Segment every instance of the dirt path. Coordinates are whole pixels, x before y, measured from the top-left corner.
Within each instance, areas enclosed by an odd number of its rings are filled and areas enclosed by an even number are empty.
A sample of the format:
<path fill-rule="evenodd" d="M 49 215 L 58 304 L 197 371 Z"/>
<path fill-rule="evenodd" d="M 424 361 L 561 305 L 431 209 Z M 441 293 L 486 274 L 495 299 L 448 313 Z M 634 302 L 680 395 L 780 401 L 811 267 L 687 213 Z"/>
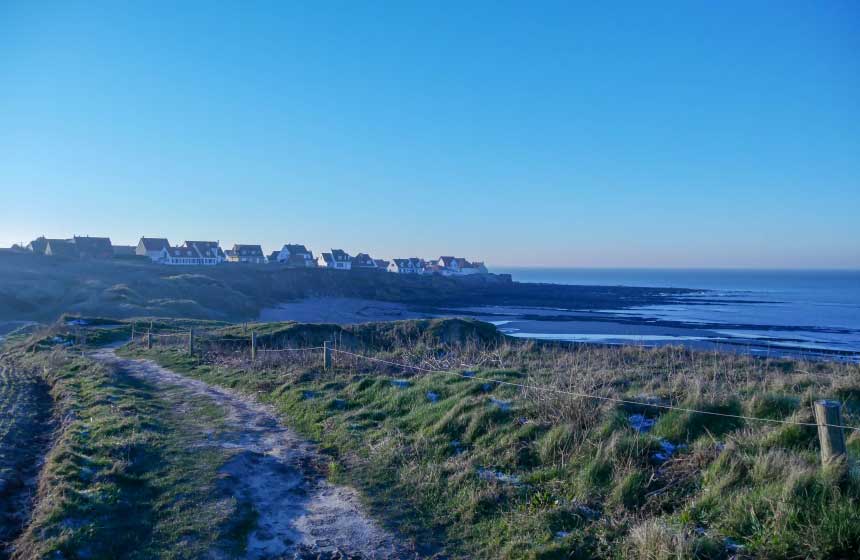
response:
<path fill-rule="evenodd" d="M 226 427 L 212 432 L 202 445 L 216 445 L 232 451 L 233 457 L 222 469 L 226 489 L 240 500 L 251 503 L 257 514 L 257 522 L 248 539 L 246 557 L 254 559 L 273 558 L 357 558 L 390 559 L 415 558 L 415 553 L 409 553 L 365 514 L 354 489 L 329 484 L 319 473 L 320 457 L 313 446 L 280 424 L 270 409 L 233 392 L 186 377 L 164 368 L 151 361 L 119 358 L 112 349 L 103 349 L 93 353 L 95 359 L 111 364 L 134 376 L 165 386 L 180 387 L 192 397 L 206 396 L 226 410 Z"/>

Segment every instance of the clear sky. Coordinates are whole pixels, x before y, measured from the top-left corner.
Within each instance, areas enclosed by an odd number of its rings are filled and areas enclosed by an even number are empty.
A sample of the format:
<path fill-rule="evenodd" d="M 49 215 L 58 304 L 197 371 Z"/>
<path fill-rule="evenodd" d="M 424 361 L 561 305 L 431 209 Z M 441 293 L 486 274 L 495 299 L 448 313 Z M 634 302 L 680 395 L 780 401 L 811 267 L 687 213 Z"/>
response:
<path fill-rule="evenodd" d="M 135 243 L 141 235 L 262 244 L 268 252 L 286 242 L 302 242 L 316 251 L 336 247 L 377 257 L 459 255 L 496 265 L 625 266 L 860 267 L 860 3 L 855 1 L 475 2 L 404 1 L 376 2 L 130 2 L 4 0 L 0 2 L 0 246 L 38 236 L 108 235 L 117 243 Z"/>

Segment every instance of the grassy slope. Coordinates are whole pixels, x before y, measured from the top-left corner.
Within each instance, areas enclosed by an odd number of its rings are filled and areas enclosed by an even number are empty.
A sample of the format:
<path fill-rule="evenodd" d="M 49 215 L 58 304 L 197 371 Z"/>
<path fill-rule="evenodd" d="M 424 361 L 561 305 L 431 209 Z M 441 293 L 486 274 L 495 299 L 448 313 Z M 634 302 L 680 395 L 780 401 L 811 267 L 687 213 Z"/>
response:
<path fill-rule="evenodd" d="M 220 411 L 203 402 L 172 402 L 169 392 L 158 391 L 146 384 L 58 348 L 14 355 L 19 365 L 43 370 L 62 419 L 62 430 L 50 452 L 40 480 L 38 504 L 31 523 L 16 544 L 16 558 L 53 557 L 57 553 L 66 558 L 196 558 L 213 546 L 229 551 L 241 548 L 248 520 L 235 501 L 216 492 L 217 469 L 226 460 L 222 451 L 204 447 L 191 450 L 199 425 L 218 425 Z"/>
<path fill-rule="evenodd" d="M 573 303 L 582 308 L 611 308 L 662 301 L 665 290 L 637 288 L 557 286 L 503 282 L 498 277 L 454 279 L 435 276 L 423 277 L 361 271 L 342 272 L 323 269 L 294 270 L 275 265 L 224 265 L 213 267 L 171 267 L 133 260 L 94 261 L 71 261 L 31 255 L 0 255 L 0 320 L 52 320 L 66 312 L 117 317 L 151 316 L 241 320 L 255 319 L 264 307 L 308 296 L 337 296 L 383 300 L 422 306 L 495 304 L 564 307 Z"/>
<path fill-rule="evenodd" d="M 0 362 L 0 543 L 10 542 L 17 537 L 30 509 L 28 478 L 37 475 L 38 461 L 50 441 L 52 403 L 45 383 L 38 375 L 32 372 L 11 367 L 8 363 Z M 0 548 L 0 557 L 5 557 L 5 552 Z"/>
<path fill-rule="evenodd" d="M 271 402 L 292 425 L 320 442 L 332 455 L 331 472 L 363 487 L 373 510 L 407 533 L 461 555 L 490 558 L 542 557 L 721 558 L 737 553 L 762 558 L 836 558 L 860 555 L 860 486 L 856 470 L 845 480 L 819 468 L 814 428 L 753 423 L 672 412 L 658 415 L 652 433 L 640 434 L 631 429 L 626 416 L 637 411 L 588 400 L 543 397 L 440 373 L 413 377 L 401 371 L 342 362 L 334 373 L 322 373 L 317 363 L 300 361 L 252 366 L 236 355 L 218 359 L 189 358 L 181 350 L 136 348 L 130 351 L 211 383 L 235 388 Z M 665 398 L 701 409 L 809 421 L 811 399 L 824 396 L 840 398 L 848 404 L 848 421 L 860 425 L 860 371 L 857 366 L 774 362 L 677 350 L 560 348 L 523 344 L 458 349 L 427 336 L 412 337 L 412 347 L 388 344 L 388 351 L 363 350 L 393 361 L 446 360 L 450 363 L 496 363 L 479 371 L 480 375 L 580 390 Z M 655 460 L 664 439 L 687 446 L 666 463 Z M 481 467 L 517 476 L 522 484 L 487 480 L 478 475 Z M 371 326 L 379 346 L 384 348 L 385 328 Z M 860 436 L 849 439 L 854 458 L 860 451 Z M 512 402 L 511 410 L 501 410 L 490 398 Z M 410 377 L 408 388 L 395 387 L 391 380 Z M 435 404 L 426 396 L 429 391 L 440 396 Z"/>

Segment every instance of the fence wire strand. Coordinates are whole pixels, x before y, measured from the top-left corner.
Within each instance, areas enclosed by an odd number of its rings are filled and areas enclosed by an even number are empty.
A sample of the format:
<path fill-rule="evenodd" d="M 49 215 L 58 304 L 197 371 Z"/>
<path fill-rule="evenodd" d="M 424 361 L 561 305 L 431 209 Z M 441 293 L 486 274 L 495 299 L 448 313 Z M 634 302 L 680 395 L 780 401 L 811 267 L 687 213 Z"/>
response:
<path fill-rule="evenodd" d="M 668 404 L 646 402 L 620 398 L 565 390 L 503 380 L 448 370 L 439 370 L 401 363 L 356 353 L 332 347 L 327 348 L 332 352 L 342 354 L 369 361 L 384 364 L 398 368 L 409 369 L 426 373 L 438 373 L 500 385 L 546 393 L 551 393 L 578 398 L 585 398 L 634 406 L 646 407 L 719 417 L 767 423 L 813 427 L 831 427 L 860 432 L 860 427 L 832 424 L 820 424 L 813 422 L 805 422 L 790 420 L 765 418 L 736 414 L 700 410 Z M 323 350 L 326 346 L 314 346 L 298 348 L 256 348 L 257 353 L 292 353 Z M 219 341 L 232 342 L 248 342 L 252 337 L 211 339 L 201 336 L 200 341 L 213 342 Z M 154 337 L 172 337 L 191 334 L 189 332 L 170 334 L 150 334 Z"/>
<path fill-rule="evenodd" d="M 651 407 L 682 412 L 754 421 L 815 427 L 822 426 L 840 428 L 855 431 L 860 431 L 860 427 L 830 424 L 819 424 L 812 422 L 805 422 L 763 418 L 710 411 L 706 411 L 666 404 L 643 402 L 611 397 L 518 383 L 475 375 L 470 375 L 454 371 L 436 370 L 391 361 L 355 353 L 340 349 L 332 348 L 333 352 L 344 354 L 367 360 L 407 369 L 411 369 L 428 373 L 440 373 L 468 379 L 476 380 L 541 392 L 553 393 L 580 398 L 587 398 L 616 403 L 636 406 Z"/>

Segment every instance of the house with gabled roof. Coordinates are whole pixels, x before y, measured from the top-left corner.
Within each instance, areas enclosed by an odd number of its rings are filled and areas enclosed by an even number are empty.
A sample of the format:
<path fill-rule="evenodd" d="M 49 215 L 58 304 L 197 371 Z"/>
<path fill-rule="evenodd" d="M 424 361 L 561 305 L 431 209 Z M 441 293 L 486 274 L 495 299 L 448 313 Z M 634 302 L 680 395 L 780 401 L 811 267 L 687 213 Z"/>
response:
<path fill-rule="evenodd" d="M 26 248 L 35 254 L 44 255 L 49 240 L 44 236 L 40 236 L 27 244 Z"/>
<path fill-rule="evenodd" d="M 44 255 L 48 256 L 72 259 L 76 259 L 80 258 L 76 244 L 72 240 L 56 239 L 48 239 L 46 242 Z"/>
<path fill-rule="evenodd" d="M 387 271 L 390 264 L 390 261 L 382 259 L 374 259 L 376 266 L 377 269 L 383 271 Z"/>
<path fill-rule="evenodd" d="M 266 264 L 266 258 L 260 245 L 246 244 L 234 244 L 233 248 L 225 253 L 228 262 L 239 263 Z"/>
<path fill-rule="evenodd" d="M 376 261 L 372 258 L 366 253 L 358 253 L 352 260 L 352 269 L 362 269 L 375 270 L 377 267 Z"/>
<path fill-rule="evenodd" d="M 184 246 L 168 247 L 162 249 L 162 256 L 158 261 L 167 265 L 182 265 L 189 266 L 202 264 L 200 256 L 195 247 Z"/>
<path fill-rule="evenodd" d="M 167 238 L 159 238 L 141 237 L 135 251 L 136 255 L 149 257 L 153 261 L 158 262 L 164 256 L 164 250 L 170 248 L 170 244 Z"/>
<path fill-rule="evenodd" d="M 447 276 L 456 276 L 478 274 L 484 274 L 488 272 L 483 262 L 471 262 L 464 258 L 449 256 L 441 256 L 435 263 L 432 271 Z"/>
<path fill-rule="evenodd" d="M 340 249 L 332 249 L 330 253 L 326 252 L 321 254 L 317 261 L 319 267 L 336 269 L 337 270 L 350 270 L 352 266 L 352 257 L 342 250 Z"/>
<path fill-rule="evenodd" d="M 393 259 L 388 266 L 388 272 L 403 274 L 423 274 L 425 270 L 426 264 L 424 260 L 419 258 L 409 258 L 405 259 Z"/>
<path fill-rule="evenodd" d="M 195 250 L 198 254 L 202 264 L 207 265 L 213 265 L 221 263 L 226 260 L 226 256 L 224 252 L 221 248 L 219 242 L 215 241 L 185 241 L 184 245 Z"/>
<path fill-rule="evenodd" d="M 114 256 L 113 248 L 110 239 L 105 237 L 74 236 L 73 241 L 76 247 L 79 257 L 83 259 L 108 259 Z"/>
<path fill-rule="evenodd" d="M 300 268 L 309 268 L 316 267 L 317 263 L 312 252 L 307 249 L 303 244 L 285 244 L 275 257 L 278 263 L 285 264 L 291 267 Z"/>

